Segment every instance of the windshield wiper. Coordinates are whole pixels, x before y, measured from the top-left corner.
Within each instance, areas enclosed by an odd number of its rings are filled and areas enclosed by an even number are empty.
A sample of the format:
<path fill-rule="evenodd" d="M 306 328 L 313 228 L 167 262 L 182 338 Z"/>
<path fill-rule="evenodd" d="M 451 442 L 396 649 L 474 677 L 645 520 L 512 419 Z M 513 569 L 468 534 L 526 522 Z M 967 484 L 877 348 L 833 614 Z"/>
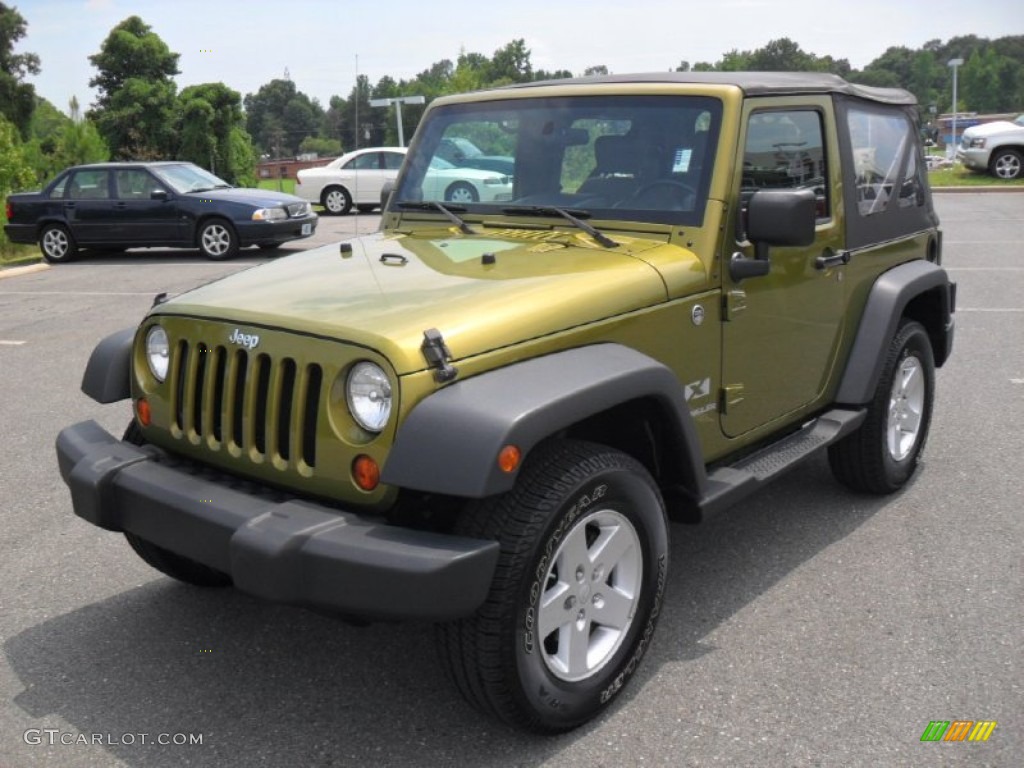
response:
<path fill-rule="evenodd" d="M 448 207 L 436 201 L 402 201 L 397 204 L 403 208 L 410 208 L 422 210 L 437 210 L 443 214 L 452 222 L 457 225 L 462 233 L 473 235 L 479 234 L 473 229 L 461 218 L 454 211 L 465 212 L 465 207 L 461 206 L 454 206 Z"/>
<path fill-rule="evenodd" d="M 605 248 L 617 248 L 619 244 L 583 220 L 579 216 L 590 215 L 582 211 L 571 211 L 555 206 L 521 206 L 504 208 L 503 212 L 510 215 L 535 215 L 550 216 L 555 215 L 560 216 L 588 234 Z"/>

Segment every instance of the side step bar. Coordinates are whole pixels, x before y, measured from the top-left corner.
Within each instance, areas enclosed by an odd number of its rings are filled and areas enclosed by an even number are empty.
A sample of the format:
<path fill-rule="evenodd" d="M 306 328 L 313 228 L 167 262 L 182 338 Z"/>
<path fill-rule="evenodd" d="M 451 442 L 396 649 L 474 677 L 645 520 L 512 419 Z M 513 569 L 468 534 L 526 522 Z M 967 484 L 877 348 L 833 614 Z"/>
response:
<path fill-rule="evenodd" d="M 825 448 L 856 430 L 866 417 L 866 410 L 834 409 L 823 414 L 795 432 L 731 465 L 716 468 L 708 476 L 708 492 L 699 503 L 701 519 L 736 503 L 798 464 L 812 454 Z"/>

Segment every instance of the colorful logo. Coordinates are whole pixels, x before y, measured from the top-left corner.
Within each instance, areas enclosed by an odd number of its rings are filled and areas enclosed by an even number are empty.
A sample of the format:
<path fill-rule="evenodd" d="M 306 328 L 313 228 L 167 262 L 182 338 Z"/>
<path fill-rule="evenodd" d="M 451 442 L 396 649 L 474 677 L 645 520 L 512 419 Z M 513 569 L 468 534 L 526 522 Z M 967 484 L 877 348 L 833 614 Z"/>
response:
<path fill-rule="evenodd" d="M 987 741 L 997 725 L 997 721 L 958 721 L 930 721 L 920 738 L 921 742 L 954 741 Z"/>

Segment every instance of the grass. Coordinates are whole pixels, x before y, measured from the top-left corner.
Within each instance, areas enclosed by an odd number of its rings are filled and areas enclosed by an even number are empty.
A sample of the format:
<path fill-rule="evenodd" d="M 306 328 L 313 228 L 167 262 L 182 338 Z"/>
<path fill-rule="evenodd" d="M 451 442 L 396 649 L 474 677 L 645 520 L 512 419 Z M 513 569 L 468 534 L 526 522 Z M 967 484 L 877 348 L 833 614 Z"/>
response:
<path fill-rule="evenodd" d="M 929 184 L 934 188 L 939 187 L 965 187 L 980 186 L 991 187 L 1024 188 L 1024 178 L 1019 178 L 1015 180 L 1005 180 L 986 174 L 970 171 L 959 165 L 952 168 L 928 171 Z"/>
<path fill-rule="evenodd" d="M 295 194 L 295 183 L 294 179 L 285 178 L 283 179 L 260 179 L 257 184 L 258 188 L 283 192 L 289 194 Z"/>

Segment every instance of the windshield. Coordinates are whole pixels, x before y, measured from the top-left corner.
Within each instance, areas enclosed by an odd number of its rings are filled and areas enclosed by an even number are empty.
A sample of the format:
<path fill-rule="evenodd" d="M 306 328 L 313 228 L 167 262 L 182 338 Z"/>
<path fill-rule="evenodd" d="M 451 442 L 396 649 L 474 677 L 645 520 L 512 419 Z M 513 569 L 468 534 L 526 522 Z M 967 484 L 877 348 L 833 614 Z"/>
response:
<path fill-rule="evenodd" d="M 194 164 L 184 164 L 160 166 L 151 168 L 160 178 L 178 193 L 199 192 L 217 188 L 230 188 L 230 184 Z"/>
<path fill-rule="evenodd" d="M 693 225 L 702 220 L 723 107 L 718 99 L 688 96 L 619 96 L 531 98 L 459 104 L 434 109 L 422 127 L 392 201 L 393 207 L 423 202 L 455 203 L 468 213 L 513 213 L 515 208 L 559 207 L 584 217 Z M 454 153 L 452 147 L 475 147 L 477 154 Z"/>

